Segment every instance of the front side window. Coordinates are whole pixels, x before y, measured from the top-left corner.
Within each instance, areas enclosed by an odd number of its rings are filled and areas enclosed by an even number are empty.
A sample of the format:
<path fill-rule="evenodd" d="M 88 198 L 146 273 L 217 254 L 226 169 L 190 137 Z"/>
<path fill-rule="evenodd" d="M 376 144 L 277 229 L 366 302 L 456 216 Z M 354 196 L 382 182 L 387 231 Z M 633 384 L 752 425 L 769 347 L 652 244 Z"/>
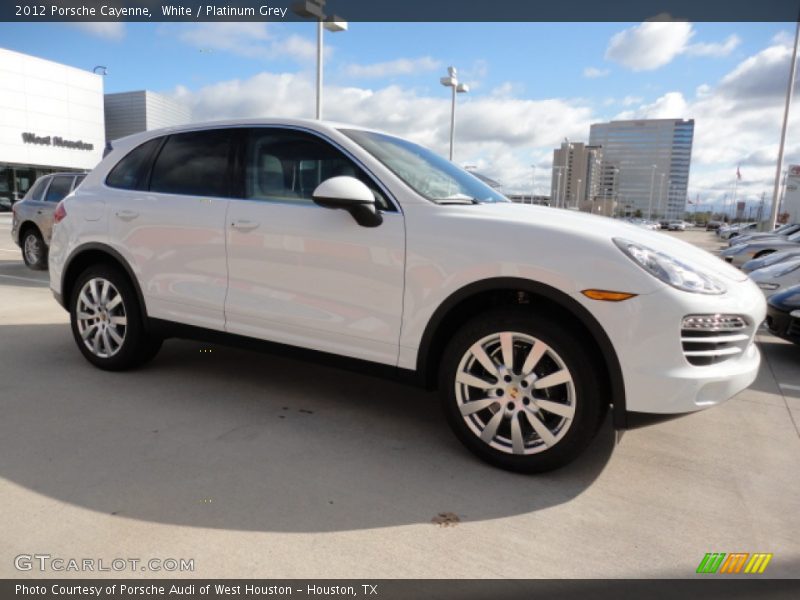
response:
<path fill-rule="evenodd" d="M 322 181 L 337 176 L 352 176 L 366 184 L 372 190 L 378 208 L 391 211 L 391 205 L 369 176 L 352 161 L 332 145 L 313 135 L 301 131 L 264 128 L 249 130 L 244 155 L 244 197 L 248 199 L 283 202 L 312 203 L 313 192 Z"/>
<path fill-rule="evenodd" d="M 189 132 L 170 135 L 157 157 L 153 166 L 150 182 L 150 191 L 164 193 L 200 196 L 211 196 L 224 197 L 229 196 L 229 157 L 231 149 L 232 130 L 228 129 Z"/>
<path fill-rule="evenodd" d="M 45 201 L 50 202 L 58 202 L 61 200 L 70 192 L 74 178 L 70 176 L 55 176 L 53 179 L 46 193 Z"/>
<path fill-rule="evenodd" d="M 344 129 L 342 132 L 369 152 L 407 184 L 422 196 L 437 203 L 496 202 L 508 202 L 507 198 L 469 173 L 428 149 L 403 139 L 368 131 Z"/>
<path fill-rule="evenodd" d="M 140 145 L 126 155 L 111 171 L 106 179 L 106 184 L 111 187 L 130 190 L 144 189 L 146 182 L 146 178 L 152 156 L 163 138 L 156 138 Z"/>

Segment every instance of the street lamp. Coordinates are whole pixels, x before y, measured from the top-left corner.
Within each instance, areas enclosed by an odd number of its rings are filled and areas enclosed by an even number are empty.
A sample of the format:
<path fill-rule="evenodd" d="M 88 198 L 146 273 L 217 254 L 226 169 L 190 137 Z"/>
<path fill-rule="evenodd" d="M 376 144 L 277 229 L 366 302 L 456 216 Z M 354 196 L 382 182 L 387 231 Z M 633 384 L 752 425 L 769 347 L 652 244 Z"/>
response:
<path fill-rule="evenodd" d="M 648 210 L 648 220 L 651 220 L 652 216 L 652 208 L 654 188 L 654 178 L 657 167 L 657 165 L 652 165 L 650 194 Z"/>
<path fill-rule="evenodd" d="M 317 19 L 317 60 L 316 83 L 316 119 L 321 121 L 322 117 L 323 71 L 323 27 L 333 33 L 347 30 L 349 24 L 336 15 L 328 16 L 324 13 L 324 6 L 327 0 L 307 0 L 293 3 L 291 8 L 294 13 L 304 18 Z"/>
<path fill-rule="evenodd" d="M 561 183 L 562 173 L 563 167 L 553 167 L 558 170 L 558 178 L 556 191 L 555 198 L 553 199 L 555 203 L 555 207 L 558 208 L 559 206 L 561 194 Z"/>
<path fill-rule="evenodd" d="M 107 68 L 106 66 L 98 65 L 93 68 L 93 73 L 98 74 L 98 70 L 100 71 L 99 75 L 106 76 L 107 74 Z"/>
<path fill-rule="evenodd" d="M 532 180 L 532 189 L 531 200 L 531 204 L 535 204 L 535 185 L 536 165 L 534 164 L 532 165 L 531 166 L 533 171 Z"/>
<path fill-rule="evenodd" d="M 661 180 L 659 190 L 658 209 L 659 213 L 661 210 L 662 200 L 664 184 L 665 173 L 660 173 Z M 668 195 L 667 206 L 667 210 L 664 211 L 663 215 L 666 219 L 666 213 L 668 212 L 669 204 L 669 193 Z"/>
<path fill-rule="evenodd" d="M 580 210 L 581 192 L 581 187 L 582 179 L 578 177 L 577 182 L 577 186 L 575 200 L 576 208 Z"/>
<path fill-rule="evenodd" d="M 455 117 L 456 93 L 467 93 L 469 89 L 468 85 L 459 82 L 457 78 L 457 68 L 450 66 L 448 69 L 448 77 L 440 77 L 440 82 L 443 86 L 452 88 L 451 118 L 450 129 L 450 137 L 449 160 L 453 160 L 454 135 L 455 125 Z"/>

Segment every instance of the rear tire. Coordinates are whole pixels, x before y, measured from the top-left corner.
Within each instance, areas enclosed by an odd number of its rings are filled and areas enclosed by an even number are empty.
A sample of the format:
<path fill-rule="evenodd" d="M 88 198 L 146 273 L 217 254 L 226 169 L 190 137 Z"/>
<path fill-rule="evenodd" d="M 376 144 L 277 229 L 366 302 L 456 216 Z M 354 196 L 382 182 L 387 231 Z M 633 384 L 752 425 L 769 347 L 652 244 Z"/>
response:
<path fill-rule="evenodd" d="M 601 397 L 597 364 L 578 334 L 545 315 L 537 314 L 531 309 L 508 307 L 493 310 L 480 315 L 465 324 L 452 339 L 445 350 L 441 364 L 439 386 L 441 401 L 449 424 L 460 441 L 473 453 L 488 463 L 507 470 L 524 473 L 544 472 L 562 467 L 576 458 L 593 439 L 607 410 L 609 399 Z"/>
<path fill-rule="evenodd" d="M 21 241 L 22 253 L 23 260 L 28 267 L 33 270 L 46 270 L 48 262 L 48 251 L 41 234 L 36 227 L 31 225 L 23 233 Z"/>
<path fill-rule="evenodd" d="M 146 332 L 137 295 L 127 276 L 118 269 L 107 265 L 95 265 L 86 269 L 77 279 L 73 288 L 69 306 L 73 336 L 81 352 L 90 363 L 104 370 L 117 371 L 129 369 L 139 366 L 150 360 L 158 353 L 163 340 Z"/>

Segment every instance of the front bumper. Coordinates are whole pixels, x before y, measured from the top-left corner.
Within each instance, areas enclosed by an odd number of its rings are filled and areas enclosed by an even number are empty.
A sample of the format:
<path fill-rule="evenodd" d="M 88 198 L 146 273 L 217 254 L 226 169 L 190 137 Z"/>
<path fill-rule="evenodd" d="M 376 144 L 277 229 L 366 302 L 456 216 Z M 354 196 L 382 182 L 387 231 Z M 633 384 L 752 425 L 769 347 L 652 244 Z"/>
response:
<path fill-rule="evenodd" d="M 661 291 L 636 297 L 621 303 L 595 302 L 587 307 L 595 314 L 607 333 L 617 353 L 623 376 L 626 396 L 626 412 L 671 415 L 694 412 L 722 403 L 749 386 L 756 378 L 760 363 L 760 353 L 754 342 L 755 332 L 766 316 L 766 304 L 762 292 L 750 281 L 730 282 L 728 293 L 718 296 L 707 296 L 684 292 L 665 286 Z M 683 318 L 690 315 L 710 315 L 729 314 L 742 316 L 748 325 L 741 332 L 748 337 L 740 343 L 741 352 L 712 364 L 700 366 L 691 363 L 681 340 L 681 329 Z"/>

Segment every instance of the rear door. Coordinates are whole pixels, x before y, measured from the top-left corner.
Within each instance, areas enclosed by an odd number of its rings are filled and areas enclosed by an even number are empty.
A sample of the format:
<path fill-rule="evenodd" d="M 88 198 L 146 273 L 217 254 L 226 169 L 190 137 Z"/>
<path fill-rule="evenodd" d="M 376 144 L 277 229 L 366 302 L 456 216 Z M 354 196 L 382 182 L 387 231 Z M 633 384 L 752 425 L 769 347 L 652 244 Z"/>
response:
<path fill-rule="evenodd" d="M 109 237 L 136 272 L 144 297 L 148 314 L 152 317 L 220 330 L 224 329 L 224 304 L 227 282 L 225 247 L 225 215 L 229 201 L 232 134 L 230 129 L 212 129 L 175 134 L 146 143 L 133 151 L 110 172 L 106 182 L 115 188 L 108 196 Z"/>

